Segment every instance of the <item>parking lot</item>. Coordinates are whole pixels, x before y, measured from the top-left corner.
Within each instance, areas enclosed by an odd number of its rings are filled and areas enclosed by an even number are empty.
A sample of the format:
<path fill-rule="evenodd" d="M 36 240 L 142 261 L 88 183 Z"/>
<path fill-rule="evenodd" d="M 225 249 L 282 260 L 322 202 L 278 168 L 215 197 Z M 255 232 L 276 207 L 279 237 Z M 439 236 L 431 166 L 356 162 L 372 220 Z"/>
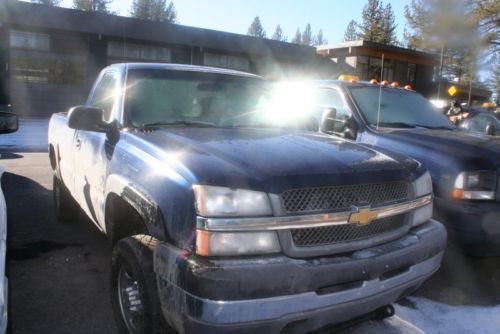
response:
<path fill-rule="evenodd" d="M 7 275 L 9 279 L 9 325 L 11 333 L 116 333 L 109 297 L 108 284 L 110 249 L 105 238 L 82 213 L 77 221 L 65 224 L 57 222 L 53 214 L 52 193 L 52 175 L 46 150 L 47 120 L 21 120 L 19 133 L 2 136 L 0 140 L 1 164 L 7 169 L 1 181 L 8 208 L 8 234 Z M 449 247 L 441 269 L 414 296 L 401 301 L 396 306 L 396 316 L 382 321 L 369 321 L 341 330 L 346 333 L 496 333 L 500 327 L 500 258 L 474 258 L 463 256 L 453 247 Z"/>

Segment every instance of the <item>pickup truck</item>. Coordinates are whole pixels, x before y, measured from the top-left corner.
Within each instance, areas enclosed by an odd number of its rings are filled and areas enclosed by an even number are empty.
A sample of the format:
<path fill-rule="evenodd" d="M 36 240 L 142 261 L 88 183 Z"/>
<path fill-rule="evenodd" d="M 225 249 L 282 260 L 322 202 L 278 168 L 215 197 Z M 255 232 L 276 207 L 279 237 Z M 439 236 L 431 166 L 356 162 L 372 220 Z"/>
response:
<path fill-rule="evenodd" d="M 229 70 L 175 64 L 116 64 L 104 69 L 98 78 L 85 105 L 72 108 L 68 113 L 53 114 L 49 126 L 49 156 L 54 175 L 53 192 L 57 217 L 62 221 L 72 220 L 79 206 L 106 236 L 113 247 L 111 270 L 111 297 L 117 324 L 123 333 L 157 333 L 172 329 L 180 333 L 299 333 L 312 331 L 382 309 L 390 311 L 390 304 L 411 293 L 439 268 L 446 243 L 446 232 L 443 225 L 431 219 L 433 194 L 429 174 L 419 162 L 396 154 L 389 156 L 341 139 L 284 124 L 277 126 L 263 114 L 268 96 L 268 83 L 258 76 Z"/>
<path fill-rule="evenodd" d="M 308 120 L 309 128 L 341 138 L 348 139 L 390 155 L 392 152 L 406 155 L 419 161 L 428 169 L 432 178 L 435 197 L 434 204 L 434 217 L 445 224 L 449 233 L 449 240 L 458 245 L 467 254 L 477 256 L 500 256 L 500 139 L 489 136 L 474 135 L 461 131 L 440 112 L 435 109 L 428 100 L 408 87 L 404 88 L 392 84 L 351 80 L 332 80 L 330 81 L 298 82 L 283 83 L 277 86 L 276 91 L 275 105 L 279 105 L 275 116 L 283 118 L 285 114 Z"/>

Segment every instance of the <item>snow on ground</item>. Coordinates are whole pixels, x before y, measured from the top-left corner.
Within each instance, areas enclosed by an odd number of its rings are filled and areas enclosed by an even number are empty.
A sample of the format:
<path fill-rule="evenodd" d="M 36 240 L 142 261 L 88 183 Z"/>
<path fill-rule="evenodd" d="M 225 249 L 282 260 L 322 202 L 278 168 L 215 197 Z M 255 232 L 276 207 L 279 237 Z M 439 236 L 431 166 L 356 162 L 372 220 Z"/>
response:
<path fill-rule="evenodd" d="M 48 151 L 48 140 L 47 136 L 48 130 L 48 119 L 28 119 L 24 118 L 19 120 L 19 128 L 17 132 L 9 134 L 0 134 L 0 149 L 5 150 L 15 149 L 19 152 L 26 151 Z"/>

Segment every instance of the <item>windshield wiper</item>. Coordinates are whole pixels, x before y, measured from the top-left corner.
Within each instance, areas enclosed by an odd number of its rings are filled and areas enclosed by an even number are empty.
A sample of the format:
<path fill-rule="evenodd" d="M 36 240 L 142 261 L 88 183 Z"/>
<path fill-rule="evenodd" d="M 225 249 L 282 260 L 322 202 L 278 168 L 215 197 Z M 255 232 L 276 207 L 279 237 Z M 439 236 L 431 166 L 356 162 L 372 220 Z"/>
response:
<path fill-rule="evenodd" d="M 414 128 L 418 126 L 418 125 L 411 124 L 403 122 L 381 122 L 377 126 L 384 127 L 405 128 Z M 376 127 L 377 125 L 378 124 L 369 124 L 372 126 Z"/>
<path fill-rule="evenodd" d="M 216 127 L 218 126 L 214 123 L 201 121 L 197 121 L 179 120 L 180 121 L 160 122 L 156 122 L 147 124 L 143 124 L 142 127 L 146 128 L 155 127 L 167 127 L 171 126 L 188 127 Z"/>

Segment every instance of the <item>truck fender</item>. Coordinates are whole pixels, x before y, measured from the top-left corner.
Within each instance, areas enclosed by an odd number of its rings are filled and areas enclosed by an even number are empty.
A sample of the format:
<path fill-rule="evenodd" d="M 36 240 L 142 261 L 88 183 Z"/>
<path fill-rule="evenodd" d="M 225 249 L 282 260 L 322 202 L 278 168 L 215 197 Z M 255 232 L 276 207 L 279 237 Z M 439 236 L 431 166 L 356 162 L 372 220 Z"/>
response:
<path fill-rule="evenodd" d="M 108 199 L 110 194 L 115 194 L 126 202 L 138 212 L 146 226 L 150 234 L 155 237 L 164 240 L 165 234 L 162 214 L 158 205 L 151 195 L 150 195 L 142 188 L 133 183 L 131 180 L 119 175 L 114 174 L 109 176 L 106 182 L 106 202 Z"/>

